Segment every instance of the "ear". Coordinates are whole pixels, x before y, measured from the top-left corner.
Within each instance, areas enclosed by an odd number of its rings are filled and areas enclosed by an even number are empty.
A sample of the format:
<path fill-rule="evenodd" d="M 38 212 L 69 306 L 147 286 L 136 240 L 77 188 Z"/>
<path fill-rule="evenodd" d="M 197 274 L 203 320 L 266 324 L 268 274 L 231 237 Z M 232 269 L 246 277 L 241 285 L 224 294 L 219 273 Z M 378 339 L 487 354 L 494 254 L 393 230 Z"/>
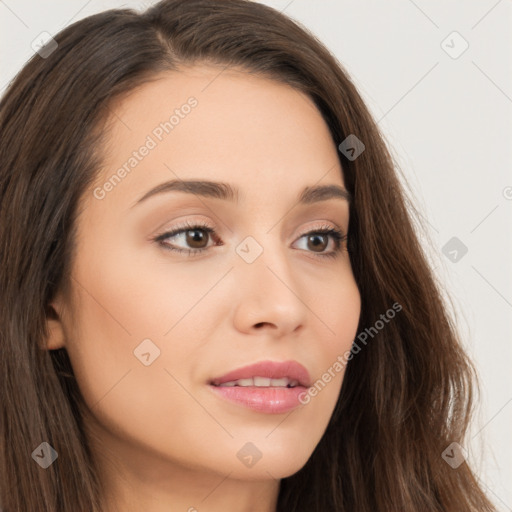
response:
<path fill-rule="evenodd" d="M 65 346 L 65 333 L 59 300 L 57 299 L 47 306 L 46 311 L 46 316 L 48 336 L 43 342 L 43 349 L 50 350 L 54 350 L 62 348 Z"/>

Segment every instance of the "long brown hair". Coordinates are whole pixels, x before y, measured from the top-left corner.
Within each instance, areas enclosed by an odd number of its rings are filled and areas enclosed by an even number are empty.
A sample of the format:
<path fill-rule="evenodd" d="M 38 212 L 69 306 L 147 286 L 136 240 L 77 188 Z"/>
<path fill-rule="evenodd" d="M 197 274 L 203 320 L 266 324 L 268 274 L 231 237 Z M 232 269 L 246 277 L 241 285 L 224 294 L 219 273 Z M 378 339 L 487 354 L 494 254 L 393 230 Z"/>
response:
<path fill-rule="evenodd" d="M 349 360 L 339 398 L 327 430 L 304 467 L 281 482 L 277 510 L 281 512 L 359 511 L 461 512 L 494 510 L 466 461 L 454 468 L 442 455 L 452 443 L 463 444 L 473 410 L 477 385 L 475 370 L 465 353 L 436 281 L 419 243 L 407 199 L 382 136 L 343 66 L 310 32 L 271 7 L 244 0 L 164 0 L 142 13 L 126 9 L 111 10 L 83 19 L 54 36 L 58 47 L 34 54 L 9 86 L 0 103 L 0 369 L 1 409 L 0 498 L 4 512 L 100 512 L 102 489 L 82 425 L 83 403 L 66 350 L 40 350 L 47 333 L 48 306 L 57 290 L 71 286 L 69 270 L 74 253 L 75 228 L 81 198 L 93 182 L 101 165 L 102 123 L 107 119 L 112 101 L 167 70 L 179 70 L 180 64 L 209 63 L 222 67 L 233 66 L 288 84 L 310 96 L 326 121 L 336 146 L 352 134 L 365 144 L 365 150 L 355 159 L 339 151 L 346 187 L 354 198 L 350 207 L 349 250 L 355 278 L 361 294 L 362 306 L 358 333 L 370 327 L 396 302 L 401 310 Z M 44 441 L 58 451 L 58 462 L 44 470 L 32 460 L 31 453 Z"/>

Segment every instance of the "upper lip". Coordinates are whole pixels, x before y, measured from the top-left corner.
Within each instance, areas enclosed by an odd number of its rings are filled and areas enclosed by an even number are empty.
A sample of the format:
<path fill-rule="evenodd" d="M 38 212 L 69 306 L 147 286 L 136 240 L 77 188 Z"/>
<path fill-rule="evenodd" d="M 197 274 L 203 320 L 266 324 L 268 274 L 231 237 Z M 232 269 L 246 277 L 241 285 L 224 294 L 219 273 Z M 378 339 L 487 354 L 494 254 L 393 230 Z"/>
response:
<path fill-rule="evenodd" d="M 270 361 L 263 361 L 236 369 L 220 377 L 215 378 L 210 381 L 210 384 L 217 385 L 246 378 L 252 378 L 257 376 L 277 379 L 286 377 L 292 380 L 297 380 L 300 386 L 311 387 L 311 379 L 308 371 L 304 366 L 297 362 L 292 360 L 282 362 Z"/>

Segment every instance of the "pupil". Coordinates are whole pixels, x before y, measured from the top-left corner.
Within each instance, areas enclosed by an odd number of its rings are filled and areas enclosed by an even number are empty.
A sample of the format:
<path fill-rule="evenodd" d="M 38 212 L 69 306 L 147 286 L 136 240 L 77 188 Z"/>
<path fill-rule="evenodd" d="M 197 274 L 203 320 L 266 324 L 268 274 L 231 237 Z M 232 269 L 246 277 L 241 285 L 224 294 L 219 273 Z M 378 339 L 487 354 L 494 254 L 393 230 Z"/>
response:
<path fill-rule="evenodd" d="M 205 235 L 203 231 L 196 229 L 195 230 L 191 230 L 187 231 L 187 243 L 190 243 L 194 248 L 202 248 L 201 244 L 199 247 L 195 247 L 194 244 L 198 242 L 204 241 L 205 237 Z M 190 236 L 191 232 L 193 234 Z"/>
<path fill-rule="evenodd" d="M 318 235 L 311 235 L 309 238 L 310 241 L 313 241 L 313 245 L 314 247 L 318 247 L 318 240 L 324 238 L 323 235 Z M 325 240 L 323 244 L 320 241 L 320 245 L 326 246 L 325 245 Z M 321 249 L 325 249 L 325 247 L 321 247 Z"/>

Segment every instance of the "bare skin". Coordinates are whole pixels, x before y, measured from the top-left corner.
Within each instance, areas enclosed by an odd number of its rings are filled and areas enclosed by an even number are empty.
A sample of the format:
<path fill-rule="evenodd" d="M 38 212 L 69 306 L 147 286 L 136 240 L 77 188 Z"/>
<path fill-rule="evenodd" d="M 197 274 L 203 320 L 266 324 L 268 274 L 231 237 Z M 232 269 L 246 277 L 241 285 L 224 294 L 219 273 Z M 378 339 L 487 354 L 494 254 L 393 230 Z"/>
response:
<path fill-rule="evenodd" d="M 310 402 L 284 414 L 262 413 L 217 397 L 209 385 L 210 379 L 255 362 L 295 360 L 304 365 L 315 382 L 353 344 L 362 304 L 344 241 L 336 253 L 336 239 L 322 234 L 316 244 L 304 235 L 327 226 L 348 233 L 349 205 L 339 197 L 300 206 L 297 199 L 305 187 L 334 184 L 345 187 L 335 144 L 319 111 L 308 97 L 290 87 L 240 70 L 202 66 L 164 74 L 112 105 L 103 165 L 94 187 L 85 195 L 79 220 L 76 257 L 72 267 L 72 297 L 57 296 L 53 304 L 58 317 L 48 320 L 50 331 L 47 349 L 66 348 L 89 411 L 86 427 L 106 490 L 104 512 L 186 512 L 275 511 L 280 481 L 304 467 L 328 425 L 341 388 L 344 371 L 340 371 Z M 241 190 L 238 202 L 175 191 L 155 195 L 135 204 L 151 188 L 172 179 L 224 181 Z M 185 221 L 207 223 L 216 233 L 198 232 L 193 246 L 185 231 L 162 242 L 184 250 L 204 247 L 204 252 L 194 255 L 169 250 L 151 238 L 182 226 Z M 133 169 L 111 187 L 104 184 L 146 141 L 149 134 L 156 144 Z M 192 96 L 198 101 L 159 141 L 155 129 Z M 235 250 L 249 236 L 264 250 L 251 264 Z M 250 468 L 236 454 L 250 441 L 263 456 Z M 146 338 L 145 362 L 133 353 Z M 243 246 L 254 252 L 257 245 Z"/>

